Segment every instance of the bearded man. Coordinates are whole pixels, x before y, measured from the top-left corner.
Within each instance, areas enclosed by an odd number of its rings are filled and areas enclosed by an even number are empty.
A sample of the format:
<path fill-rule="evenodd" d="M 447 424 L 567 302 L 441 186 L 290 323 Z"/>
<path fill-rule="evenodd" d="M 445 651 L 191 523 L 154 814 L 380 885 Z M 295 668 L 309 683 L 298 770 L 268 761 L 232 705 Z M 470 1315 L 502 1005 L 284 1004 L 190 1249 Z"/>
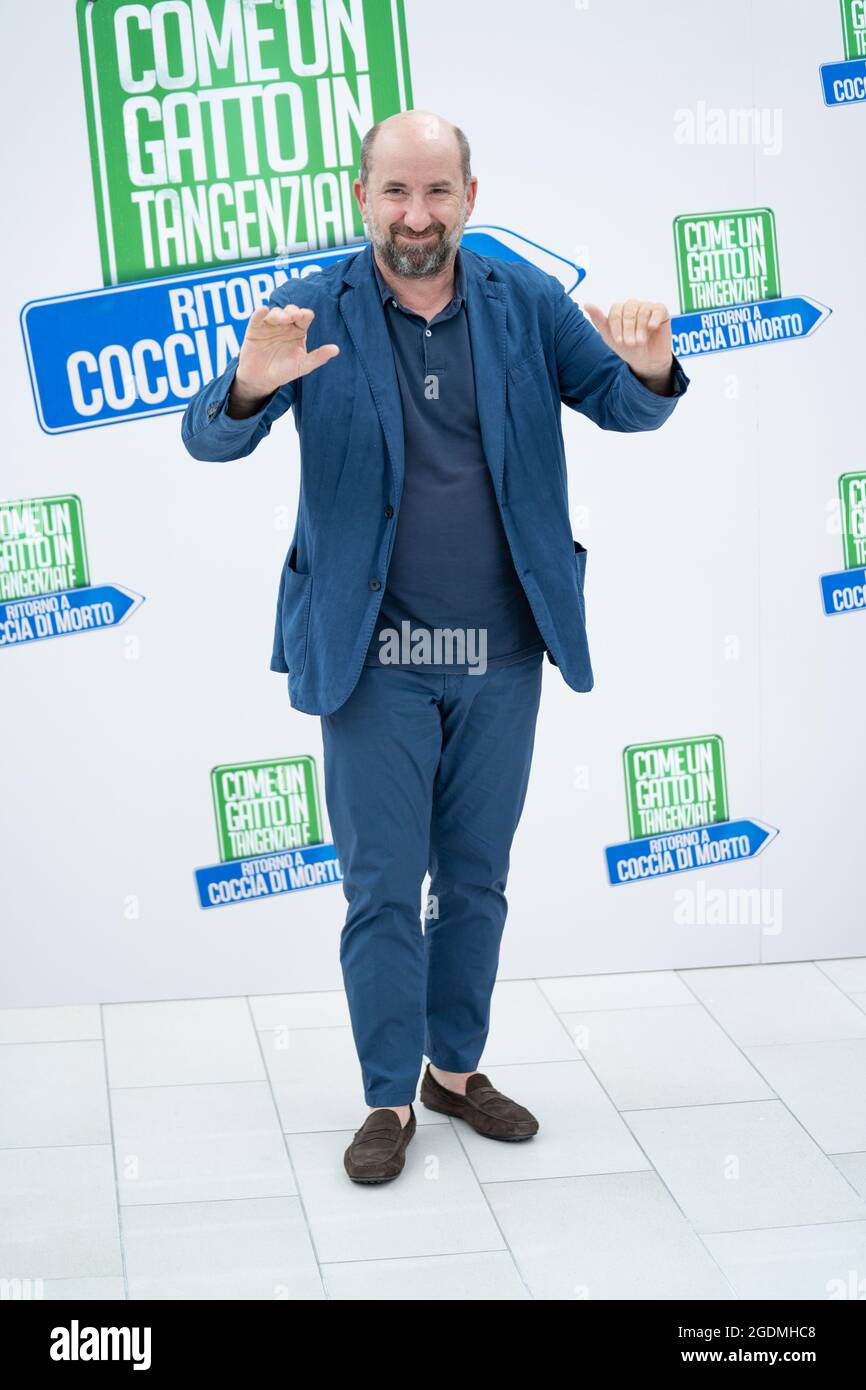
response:
<path fill-rule="evenodd" d="M 345 1172 L 357 1183 L 382 1183 L 400 1174 L 416 1122 L 413 1104 L 425 1054 L 420 1101 L 495 1140 L 521 1141 L 537 1134 L 539 1122 L 524 1106 L 497 1091 L 477 1068 L 485 1045 L 504 922 L 510 850 L 527 791 L 545 652 L 573 690 L 588 691 L 593 681 L 585 631 L 584 546 L 571 535 L 560 410 L 563 403 L 609 431 L 656 430 L 672 412 L 689 381 L 672 353 L 670 315 L 662 303 L 635 299 L 582 313 L 557 280 L 531 265 L 479 255 L 460 243 L 479 189 L 464 132 L 432 113 L 410 110 L 375 125 L 364 137 L 355 194 L 370 240 L 364 248 L 307 277 L 288 281 L 251 317 L 239 356 L 191 401 L 183 419 L 183 442 L 197 459 L 226 460 L 247 456 L 289 408 L 300 438 L 301 480 L 296 528 L 281 575 L 271 669 L 286 673 L 291 705 L 322 719 L 326 799 L 348 907 L 340 941 L 340 957 L 368 1113 L 344 1155 Z M 421 891 L 429 872 L 430 894 L 422 928 Z"/>

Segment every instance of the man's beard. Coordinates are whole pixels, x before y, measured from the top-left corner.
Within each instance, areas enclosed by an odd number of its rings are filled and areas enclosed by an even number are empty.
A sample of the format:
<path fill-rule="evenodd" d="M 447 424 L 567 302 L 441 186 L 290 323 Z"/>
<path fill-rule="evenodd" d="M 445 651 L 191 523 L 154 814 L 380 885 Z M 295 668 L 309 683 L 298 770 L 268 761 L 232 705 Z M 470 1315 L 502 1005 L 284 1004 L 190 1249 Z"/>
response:
<path fill-rule="evenodd" d="M 434 276 L 446 268 L 455 253 L 460 241 L 465 223 L 465 217 L 447 234 L 441 224 L 431 223 L 433 230 L 441 227 L 441 233 L 433 243 L 426 240 L 413 244 L 405 239 L 399 242 L 390 228 L 384 233 L 371 222 L 366 225 L 374 248 L 383 264 L 395 274 L 403 278 L 425 278 Z"/>

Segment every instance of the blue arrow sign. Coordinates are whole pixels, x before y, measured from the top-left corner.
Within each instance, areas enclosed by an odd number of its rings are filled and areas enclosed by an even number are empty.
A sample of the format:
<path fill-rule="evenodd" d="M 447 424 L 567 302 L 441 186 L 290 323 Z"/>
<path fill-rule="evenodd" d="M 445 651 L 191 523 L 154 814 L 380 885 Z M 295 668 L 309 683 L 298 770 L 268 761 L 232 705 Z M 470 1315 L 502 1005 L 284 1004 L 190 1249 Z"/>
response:
<path fill-rule="evenodd" d="M 267 300 L 276 286 L 359 252 L 361 244 L 333 250 L 240 264 L 188 275 L 167 277 L 30 302 L 21 310 L 21 324 L 39 426 L 48 433 L 67 432 L 183 410 L 202 385 L 220 373 L 239 349 L 249 314 Z M 586 273 L 573 263 L 502 227 L 467 228 L 463 242 L 480 254 L 535 264 L 557 277 L 569 293 Z"/>
<path fill-rule="evenodd" d="M 0 603 L 0 648 L 15 646 L 44 639 L 114 627 L 123 622 L 144 601 L 142 596 L 120 585 L 109 584 L 83 587 L 39 596 L 34 596 Z"/>
<path fill-rule="evenodd" d="M 826 615 L 836 615 L 840 613 L 862 611 L 866 608 L 866 568 L 858 567 L 820 576 L 820 580 L 824 609 Z"/>
<path fill-rule="evenodd" d="M 778 830 L 754 819 L 747 819 L 720 822 L 694 829 L 669 832 L 660 835 L 633 840 L 607 847 L 605 851 L 610 884 L 614 885 L 657 878 L 673 874 L 756 857 L 777 834 Z"/>
<path fill-rule="evenodd" d="M 270 897 L 281 894 L 341 882 L 342 874 L 334 843 L 327 843 L 295 850 L 287 850 L 196 869 L 195 874 L 201 907 L 207 908 Z"/>
<path fill-rule="evenodd" d="M 775 299 L 675 316 L 672 320 L 673 352 L 678 357 L 693 356 L 809 336 L 831 314 L 832 310 L 806 296 Z"/>
<path fill-rule="evenodd" d="M 835 107 L 866 101 L 866 60 L 858 59 L 840 61 L 821 65 L 819 69 L 824 103 L 828 106 Z"/>

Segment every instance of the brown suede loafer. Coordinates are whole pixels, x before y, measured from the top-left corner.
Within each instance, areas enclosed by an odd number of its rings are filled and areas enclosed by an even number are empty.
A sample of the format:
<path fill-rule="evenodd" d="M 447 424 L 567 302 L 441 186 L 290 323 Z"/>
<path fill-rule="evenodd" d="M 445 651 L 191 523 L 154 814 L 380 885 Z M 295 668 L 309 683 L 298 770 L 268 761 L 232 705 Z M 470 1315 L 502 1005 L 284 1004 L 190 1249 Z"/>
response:
<path fill-rule="evenodd" d="M 357 1183 L 376 1184 L 391 1181 L 399 1175 L 404 1166 L 406 1149 L 417 1128 L 414 1108 L 410 1105 L 410 1116 L 405 1126 L 401 1126 L 400 1118 L 393 1109 L 384 1108 L 372 1110 L 363 1125 L 355 1134 L 352 1142 L 344 1153 L 344 1167 L 349 1177 Z"/>
<path fill-rule="evenodd" d="M 530 1138 L 538 1132 L 539 1123 L 529 1111 L 495 1089 L 484 1074 L 476 1073 L 468 1078 L 465 1096 L 461 1096 L 442 1086 L 433 1076 L 428 1063 L 423 1076 L 420 1091 L 420 1100 L 429 1109 L 465 1120 L 482 1136 L 505 1141 L 517 1141 Z"/>

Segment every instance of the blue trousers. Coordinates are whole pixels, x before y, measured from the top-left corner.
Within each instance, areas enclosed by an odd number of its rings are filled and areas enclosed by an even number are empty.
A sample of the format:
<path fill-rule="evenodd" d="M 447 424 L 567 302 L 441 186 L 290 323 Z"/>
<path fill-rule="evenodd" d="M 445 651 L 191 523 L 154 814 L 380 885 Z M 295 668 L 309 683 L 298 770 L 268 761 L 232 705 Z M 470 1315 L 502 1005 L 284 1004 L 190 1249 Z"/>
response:
<path fill-rule="evenodd" d="M 476 1071 L 488 1034 L 490 1005 L 507 908 L 505 890 L 512 841 L 525 801 L 542 679 L 542 654 L 488 670 L 482 675 L 435 675 L 422 668 L 365 667 L 350 698 L 333 714 L 322 716 L 326 799 L 348 907 L 340 942 L 340 958 L 367 1105 L 406 1105 L 414 1099 L 424 1054 L 440 1069 L 459 1072 Z M 431 893 L 422 915 L 421 889 L 429 871 Z"/>

